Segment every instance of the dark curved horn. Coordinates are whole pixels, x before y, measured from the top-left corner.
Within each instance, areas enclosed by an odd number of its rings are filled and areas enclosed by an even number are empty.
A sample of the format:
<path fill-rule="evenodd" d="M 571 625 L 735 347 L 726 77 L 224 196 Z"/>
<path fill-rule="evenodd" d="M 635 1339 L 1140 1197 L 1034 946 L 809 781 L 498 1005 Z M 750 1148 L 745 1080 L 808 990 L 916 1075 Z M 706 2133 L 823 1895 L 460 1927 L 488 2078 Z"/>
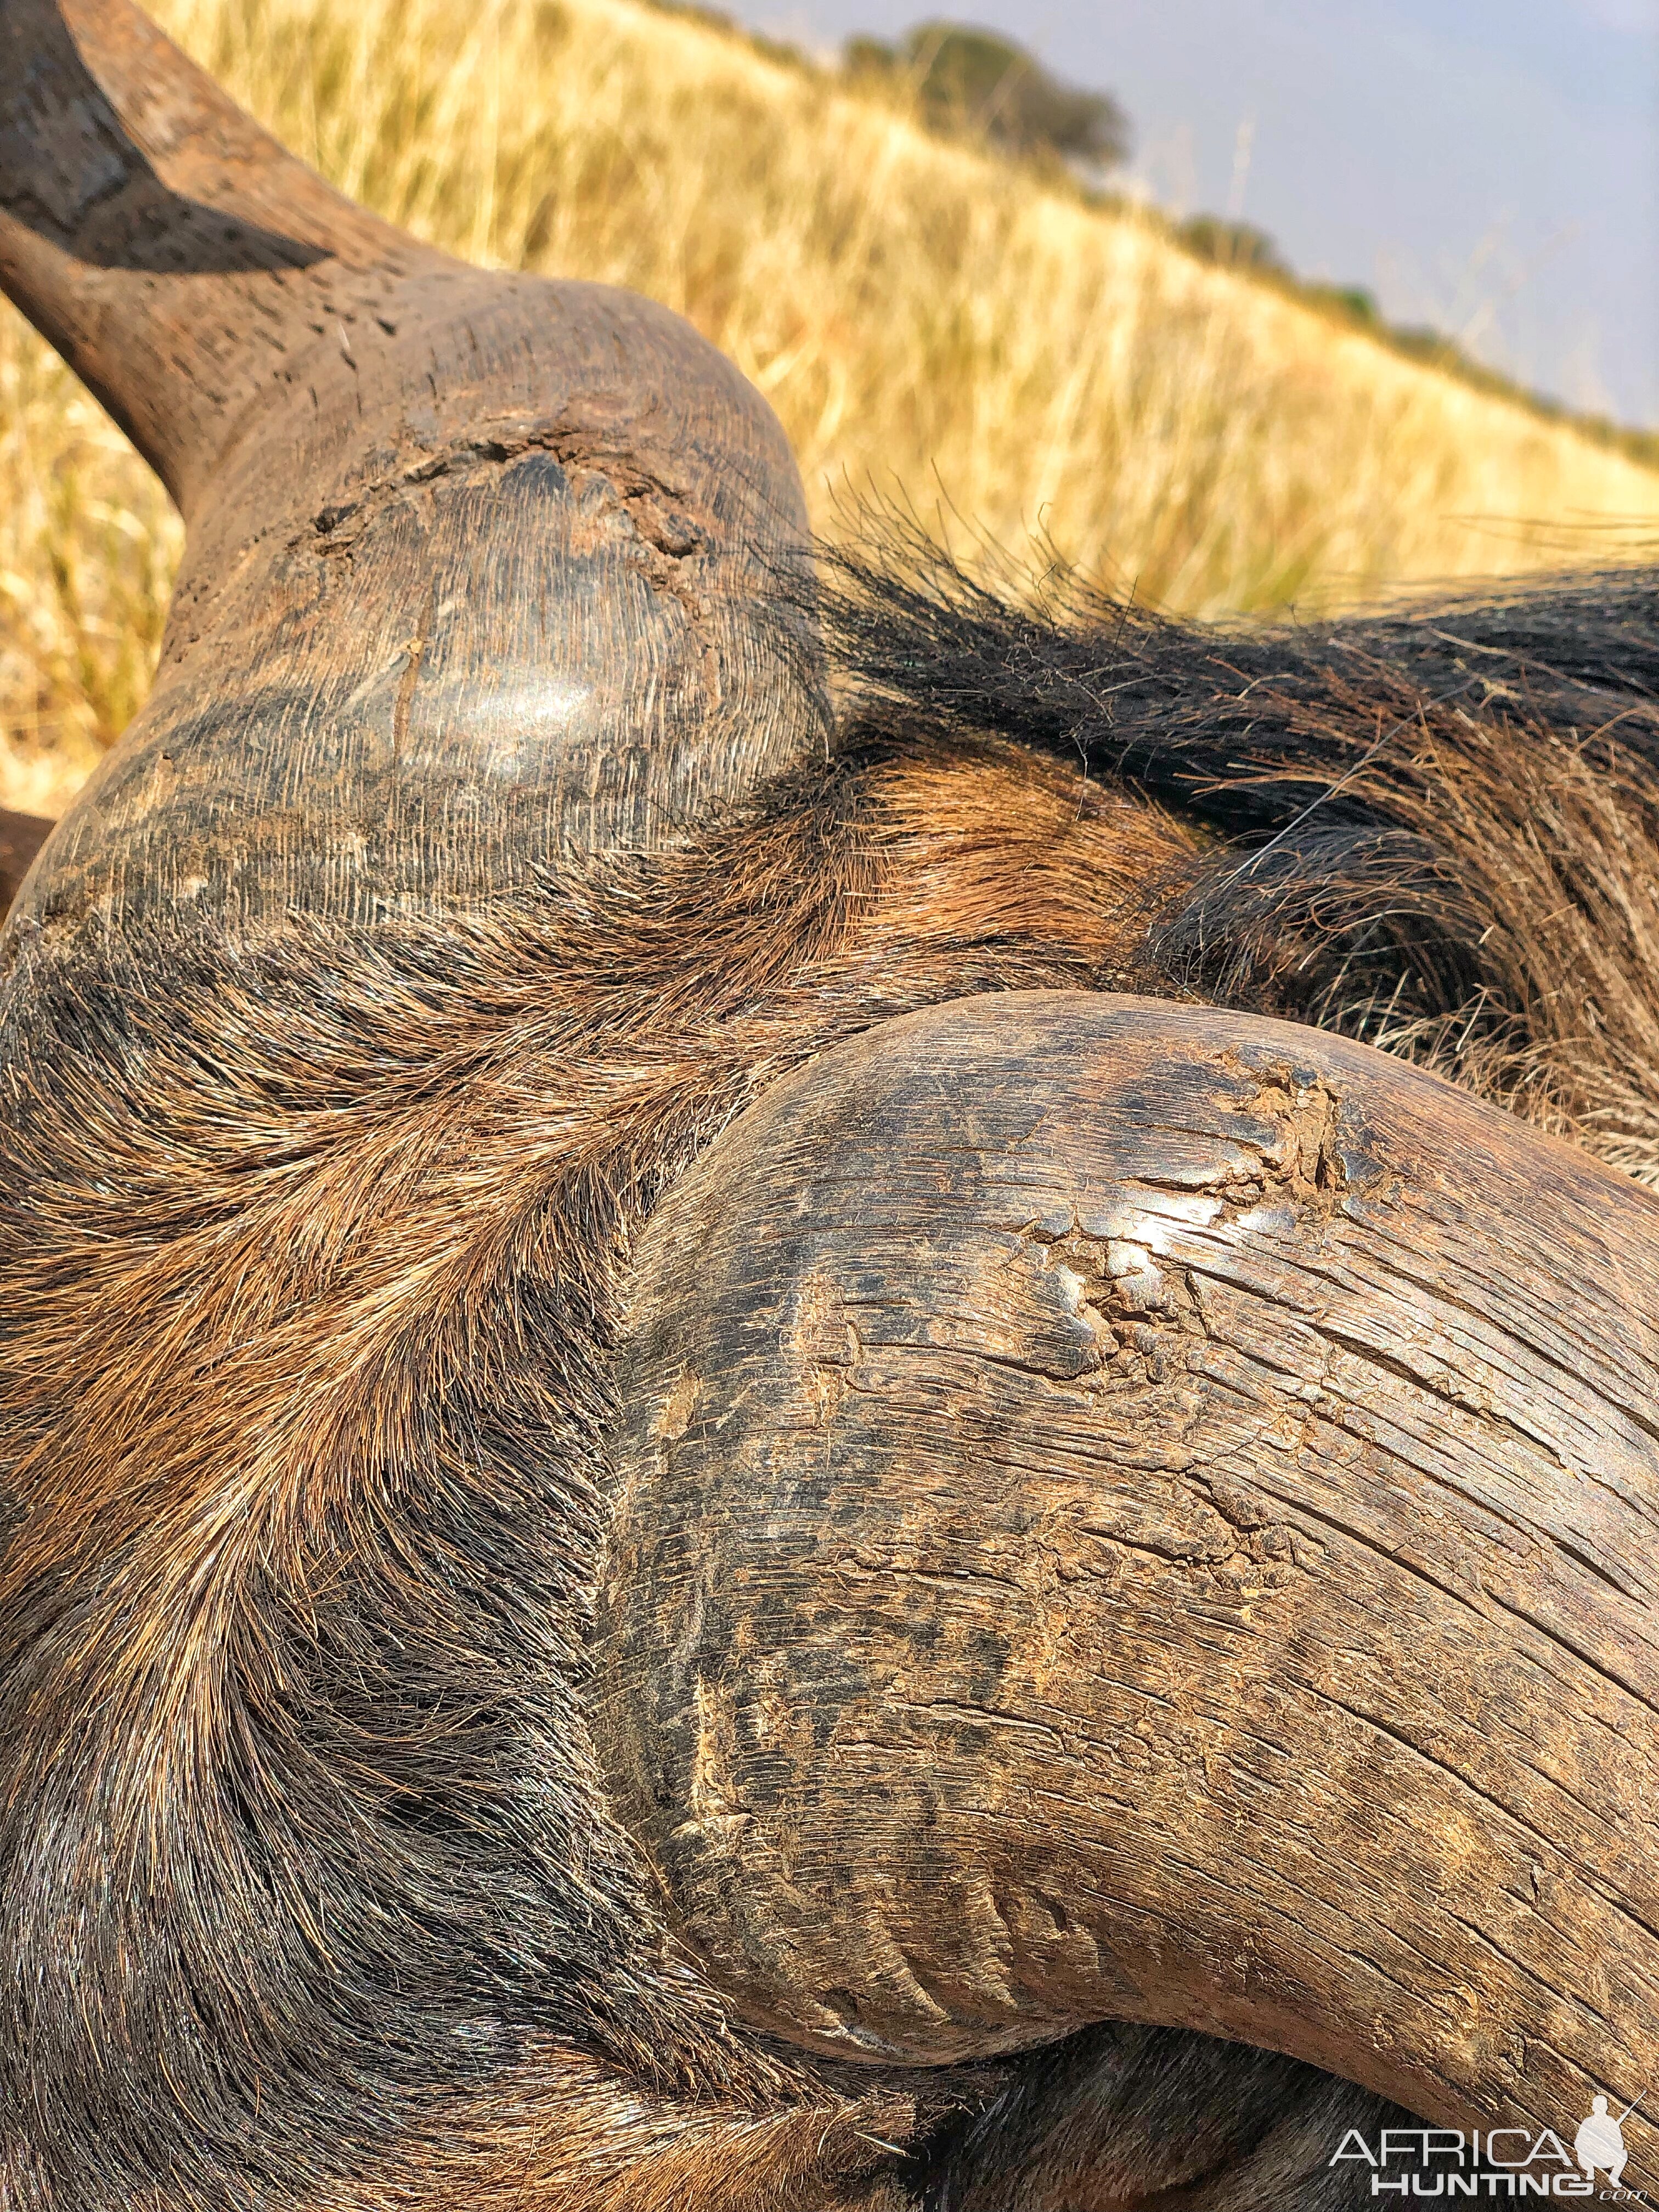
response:
<path fill-rule="evenodd" d="M 566 850 L 653 842 L 808 744 L 822 726 L 811 640 L 762 612 L 805 543 L 801 489 L 781 432 L 760 396 L 681 319 L 615 289 L 473 270 L 353 207 L 255 126 L 125 0 L 7 0 L 0 38 L 0 283 L 131 433 L 185 512 L 190 535 L 152 699 L 50 842 L 13 923 L 28 932 L 72 928 L 90 914 L 118 927 L 182 908 L 234 928 L 299 911 L 366 921 L 391 910 L 477 904 Z"/>
<path fill-rule="evenodd" d="M 616 1532 L 597 1666 L 614 1800 L 652 1853 L 686 1938 L 750 2020 L 827 2052 L 933 2063 L 1034 2044 L 1108 2015 L 1182 2026 L 1281 2050 L 1360 2081 L 1438 2123 L 1574 2130 L 1597 2090 L 1627 2104 L 1659 2070 L 1659 1203 L 1582 1154 L 1369 1048 L 1281 1023 L 1151 1001 L 1027 993 L 962 1002 L 879 1027 L 779 1085 L 717 1142 L 644 1233 L 621 1373 Z"/>

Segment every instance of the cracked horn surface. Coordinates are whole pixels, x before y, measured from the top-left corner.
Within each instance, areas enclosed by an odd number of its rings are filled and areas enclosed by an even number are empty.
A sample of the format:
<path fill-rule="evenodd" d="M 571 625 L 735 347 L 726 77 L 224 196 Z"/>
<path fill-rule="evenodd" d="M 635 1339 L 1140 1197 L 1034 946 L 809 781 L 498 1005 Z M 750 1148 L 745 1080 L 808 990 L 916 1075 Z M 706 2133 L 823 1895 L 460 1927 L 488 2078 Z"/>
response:
<path fill-rule="evenodd" d="M 190 533 L 150 701 L 49 842 L 14 911 L 9 939 L 196 916 L 231 935 L 301 914 L 331 922 L 476 907 L 568 853 L 659 844 L 712 803 L 737 795 L 822 737 L 823 708 L 811 629 L 799 612 L 807 526 L 799 478 L 779 424 L 740 373 L 678 315 L 620 289 L 470 269 L 351 206 L 252 123 L 126 0 L 10 0 L 0 15 L 0 282 L 133 434 L 182 507 Z"/>
<path fill-rule="evenodd" d="M 1211 1009 L 1065 993 L 963 1000 L 877 1028 L 781 1083 L 725 1134 L 651 1222 L 637 1258 L 620 1381 L 614 1535 L 596 1655 L 598 1716 L 617 1808 L 652 1853 L 684 1938 L 753 2021 L 826 2051 L 936 2063 L 1039 2041 L 1106 2015 L 1181 2024 L 1284 2050 L 1378 2088 L 1437 2122 L 1577 2117 L 1595 2087 L 1632 2099 L 1659 2069 L 1658 1462 L 1652 1383 L 1659 1362 L 1659 1205 L 1619 1176 L 1428 1076 L 1340 1038 Z"/>

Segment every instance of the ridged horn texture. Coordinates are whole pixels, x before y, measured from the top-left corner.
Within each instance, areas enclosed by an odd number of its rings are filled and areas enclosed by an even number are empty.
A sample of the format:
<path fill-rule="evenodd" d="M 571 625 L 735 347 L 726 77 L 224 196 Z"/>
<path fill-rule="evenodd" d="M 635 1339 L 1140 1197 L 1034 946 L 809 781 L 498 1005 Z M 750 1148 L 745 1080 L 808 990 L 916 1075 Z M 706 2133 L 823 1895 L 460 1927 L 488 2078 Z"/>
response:
<path fill-rule="evenodd" d="M 616 1530 L 598 1655 L 600 1724 L 615 1803 L 652 1854 L 685 1938 L 751 2021 L 825 2052 L 937 2064 L 1036 2043 L 1104 2015 L 1180 2025 L 1283 2051 L 1365 2084 L 1434 2121 L 1574 2128 L 1598 2091 L 1625 2105 L 1659 2074 L 1659 1202 L 1583 1155 L 1370 1048 L 1266 1018 L 1114 996 L 1014 992 L 900 1018 L 823 1054 L 734 1122 L 651 1222 L 638 1255 L 619 1382 Z"/>
<path fill-rule="evenodd" d="M 823 714 L 811 635 L 780 605 L 799 605 L 805 522 L 798 474 L 772 413 L 732 366 L 672 312 L 616 289 L 477 270 L 422 246 L 344 200 L 259 130 L 125 0 L 9 0 L 0 19 L 0 283 L 128 429 L 182 507 L 190 533 L 152 698 L 50 842 L 13 918 L 13 931 L 131 924 L 196 912 L 225 932 L 299 913 L 364 922 L 386 912 L 465 908 L 521 882 L 560 851 L 657 843 L 712 801 L 736 794 L 821 734 Z"/>

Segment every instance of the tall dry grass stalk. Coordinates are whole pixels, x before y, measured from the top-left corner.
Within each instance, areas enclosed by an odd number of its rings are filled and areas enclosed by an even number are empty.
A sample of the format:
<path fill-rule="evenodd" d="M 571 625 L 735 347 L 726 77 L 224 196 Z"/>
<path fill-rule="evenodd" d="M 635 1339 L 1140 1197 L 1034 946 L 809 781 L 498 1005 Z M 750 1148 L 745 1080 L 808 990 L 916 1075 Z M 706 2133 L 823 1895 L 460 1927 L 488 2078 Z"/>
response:
<path fill-rule="evenodd" d="M 909 122 L 687 21 L 615 0 L 150 0 L 166 27 L 280 137 L 350 194 L 468 258 L 634 285 L 685 313 L 766 392 L 793 439 L 822 529 L 842 528 L 849 499 L 872 489 L 944 521 L 971 554 L 977 532 L 1018 550 L 1039 532 L 1068 559 L 1176 609 L 1204 614 L 1355 600 L 1400 583 L 1599 561 L 1659 543 L 1659 475 L 1390 354 L 1286 299 L 1179 254 L 1147 223 L 1091 210 L 1024 173 L 922 135 Z M 0 701 L 9 761 L 0 800 L 51 809 L 137 703 L 156 643 L 179 533 L 155 483 L 96 409 L 12 317 L 0 329 Z"/>

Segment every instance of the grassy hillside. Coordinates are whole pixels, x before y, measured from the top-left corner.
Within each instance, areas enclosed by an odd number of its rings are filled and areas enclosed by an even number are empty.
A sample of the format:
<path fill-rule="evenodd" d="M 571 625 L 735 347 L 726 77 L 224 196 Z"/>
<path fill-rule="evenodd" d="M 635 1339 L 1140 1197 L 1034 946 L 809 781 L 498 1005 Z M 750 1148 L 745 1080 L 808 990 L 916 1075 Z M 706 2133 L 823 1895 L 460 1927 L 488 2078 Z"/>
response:
<path fill-rule="evenodd" d="M 1659 547 L 1659 473 L 1415 363 L 1281 295 L 1175 250 L 1157 226 L 1088 207 L 1029 172 L 921 133 L 901 115 L 683 16 L 613 0 L 150 0 L 166 26 L 288 143 L 345 189 L 428 237 L 481 261 L 554 270 L 633 285 L 687 313 L 766 392 L 793 438 L 821 528 L 844 529 L 850 501 L 872 489 L 905 501 L 970 550 L 979 532 L 1018 550 L 1041 531 L 1066 557 L 1175 608 L 1203 613 L 1352 601 L 1400 583 L 1603 560 Z M 113 428 L 9 314 L 0 348 L 0 802 L 54 810 L 143 697 L 179 537 L 164 496 Z"/>

